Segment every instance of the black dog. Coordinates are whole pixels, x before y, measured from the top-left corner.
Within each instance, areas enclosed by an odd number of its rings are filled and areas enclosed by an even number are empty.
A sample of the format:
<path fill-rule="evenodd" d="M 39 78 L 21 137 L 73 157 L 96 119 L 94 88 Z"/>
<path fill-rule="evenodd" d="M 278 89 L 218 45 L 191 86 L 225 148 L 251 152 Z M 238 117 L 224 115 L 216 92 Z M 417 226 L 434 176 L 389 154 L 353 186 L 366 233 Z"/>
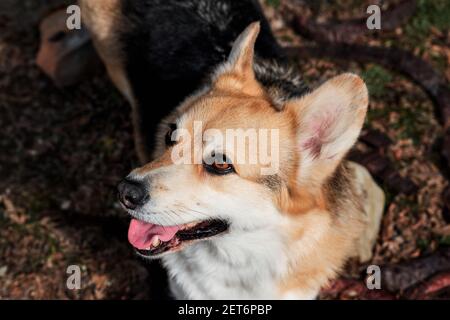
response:
<path fill-rule="evenodd" d="M 260 21 L 261 29 L 255 47 L 257 62 L 255 69 L 259 81 L 268 87 L 282 88 L 285 93 L 284 97 L 298 95 L 306 91 L 298 76 L 285 69 L 286 58 L 283 51 L 275 40 L 268 23 L 257 0 L 113 0 L 81 0 L 83 20 L 91 31 L 97 48 L 106 65 L 115 84 L 130 101 L 134 107 L 134 116 L 137 147 L 141 162 L 147 162 L 154 147 L 155 131 L 162 118 L 168 115 L 180 102 L 199 88 L 207 81 L 211 72 L 227 58 L 234 40 L 251 22 Z"/>

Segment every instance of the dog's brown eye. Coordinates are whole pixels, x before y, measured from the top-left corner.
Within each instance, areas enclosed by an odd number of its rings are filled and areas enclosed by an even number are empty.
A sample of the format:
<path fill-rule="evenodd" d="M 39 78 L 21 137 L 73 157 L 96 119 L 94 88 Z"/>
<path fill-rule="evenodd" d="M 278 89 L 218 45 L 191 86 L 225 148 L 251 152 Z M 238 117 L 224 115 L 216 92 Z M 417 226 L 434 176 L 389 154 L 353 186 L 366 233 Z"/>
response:
<path fill-rule="evenodd" d="M 172 136 L 173 132 L 177 129 L 177 127 L 175 123 L 171 123 L 170 125 L 169 123 L 169 129 L 166 134 L 165 138 L 165 142 L 166 146 L 170 146 L 174 145 L 176 141 L 172 140 Z"/>
<path fill-rule="evenodd" d="M 204 163 L 204 166 L 208 172 L 215 174 L 222 175 L 230 173 L 235 172 L 233 165 L 231 163 L 228 158 L 224 155 L 220 155 L 216 156 L 213 153 L 212 158 L 213 160 L 211 164 Z"/>

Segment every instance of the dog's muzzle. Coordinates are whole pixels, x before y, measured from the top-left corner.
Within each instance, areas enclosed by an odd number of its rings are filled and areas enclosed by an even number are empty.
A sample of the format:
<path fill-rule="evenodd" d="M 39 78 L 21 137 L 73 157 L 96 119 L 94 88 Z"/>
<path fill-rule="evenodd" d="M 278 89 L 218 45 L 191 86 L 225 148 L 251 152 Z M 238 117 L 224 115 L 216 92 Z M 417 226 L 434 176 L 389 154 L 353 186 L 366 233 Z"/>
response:
<path fill-rule="evenodd" d="M 128 179 L 130 178 L 125 178 L 118 186 L 118 196 L 120 201 L 124 207 L 128 209 L 133 210 L 145 204 L 149 200 L 149 196 L 144 183 L 139 181 Z"/>

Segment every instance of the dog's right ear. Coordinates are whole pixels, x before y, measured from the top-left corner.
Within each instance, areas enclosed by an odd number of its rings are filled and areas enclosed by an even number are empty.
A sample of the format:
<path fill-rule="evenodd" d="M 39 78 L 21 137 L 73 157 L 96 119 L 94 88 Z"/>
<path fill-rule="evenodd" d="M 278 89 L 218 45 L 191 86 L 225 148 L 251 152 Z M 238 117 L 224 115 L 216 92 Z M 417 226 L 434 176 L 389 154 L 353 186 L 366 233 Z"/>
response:
<path fill-rule="evenodd" d="M 253 22 L 238 36 L 233 45 L 229 56 L 227 60 L 216 72 L 216 80 L 214 84 L 217 89 L 229 91 L 237 91 L 254 96 L 260 95 L 264 92 L 255 79 L 255 76 L 253 68 L 254 50 L 255 43 L 260 30 L 260 22 Z"/>
<path fill-rule="evenodd" d="M 297 144 L 300 154 L 299 183 L 303 184 L 320 186 L 327 177 L 331 175 L 344 156 L 357 140 L 364 121 L 368 105 L 368 91 L 364 82 L 358 75 L 347 73 L 335 77 L 327 81 L 308 95 L 286 102 L 285 112 L 289 112 L 291 117 L 297 120 Z"/>

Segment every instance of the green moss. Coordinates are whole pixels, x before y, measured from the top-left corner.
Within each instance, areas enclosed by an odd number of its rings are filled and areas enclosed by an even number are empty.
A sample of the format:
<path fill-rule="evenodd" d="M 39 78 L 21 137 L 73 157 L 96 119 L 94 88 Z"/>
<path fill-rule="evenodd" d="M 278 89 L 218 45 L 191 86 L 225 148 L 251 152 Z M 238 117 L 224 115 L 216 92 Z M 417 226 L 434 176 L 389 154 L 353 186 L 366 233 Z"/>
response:
<path fill-rule="evenodd" d="M 375 65 L 370 65 L 362 72 L 362 76 L 366 83 L 368 87 L 370 96 L 377 98 L 381 97 L 385 93 L 385 89 L 387 84 L 392 81 L 392 75 L 382 67 Z"/>
<path fill-rule="evenodd" d="M 420 138 L 423 133 L 424 127 L 428 125 L 427 123 L 423 123 L 422 119 L 425 119 L 424 111 L 419 108 L 399 108 L 398 111 L 399 115 L 398 122 L 392 124 L 392 128 L 399 130 L 398 139 L 406 139 L 410 138 L 416 146 L 420 142 Z"/>
<path fill-rule="evenodd" d="M 278 8 L 280 5 L 280 0 L 266 0 L 266 4 L 275 8 Z"/>
<path fill-rule="evenodd" d="M 430 243 L 429 240 L 420 238 L 417 241 L 417 246 L 423 251 L 428 249 Z"/>
<path fill-rule="evenodd" d="M 431 55 L 431 59 L 433 66 L 435 66 L 438 70 L 442 70 L 445 72 L 448 63 L 447 62 L 447 57 L 443 55 L 435 53 L 434 53 L 432 54 Z M 450 20 L 450 17 L 449 18 Z"/>
<path fill-rule="evenodd" d="M 444 31 L 450 28 L 450 2 L 447 0 L 419 0 L 417 3 L 417 7 L 416 12 L 408 24 L 405 29 L 407 37 L 423 50 L 423 44 L 424 40 L 430 33 L 432 26 L 442 31 Z"/>
<path fill-rule="evenodd" d="M 450 236 L 442 236 L 439 240 L 439 244 L 441 245 L 450 246 Z"/>
<path fill-rule="evenodd" d="M 378 109 L 369 108 L 365 122 L 365 124 L 369 127 L 373 120 L 380 119 L 388 119 L 389 112 L 388 108 L 376 108 Z"/>
<path fill-rule="evenodd" d="M 289 35 L 282 35 L 281 37 L 281 41 L 282 40 L 286 42 L 293 42 L 293 38 Z"/>
<path fill-rule="evenodd" d="M 397 199 L 397 204 L 398 204 L 400 208 L 408 208 L 410 211 L 410 215 L 415 216 L 419 216 L 419 213 L 420 209 L 415 196 L 410 196 L 400 195 Z"/>

